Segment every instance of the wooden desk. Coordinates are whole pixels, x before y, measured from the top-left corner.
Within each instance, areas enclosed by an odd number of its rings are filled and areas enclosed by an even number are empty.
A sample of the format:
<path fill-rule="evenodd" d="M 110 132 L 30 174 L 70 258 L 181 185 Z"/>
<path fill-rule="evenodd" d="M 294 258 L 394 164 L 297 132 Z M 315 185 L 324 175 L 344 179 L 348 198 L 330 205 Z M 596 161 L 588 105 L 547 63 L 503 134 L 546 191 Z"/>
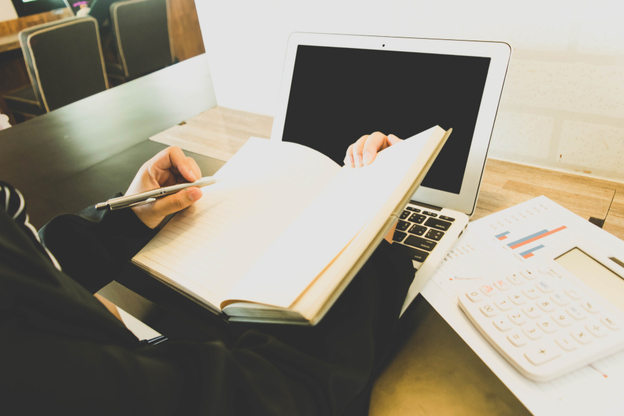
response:
<path fill-rule="evenodd" d="M 142 163 L 165 146 L 146 139 L 151 136 L 215 106 L 216 102 L 209 79 L 206 56 L 199 56 L 0 132 L 0 179 L 11 182 L 25 193 L 33 223 L 39 227 L 59 213 L 75 212 L 93 202 L 104 200 L 114 192 L 125 189 Z M 400 336 L 396 343 L 396 354 L 375 384 L 371 404 L 371 415 L 402 415 L 439 414 L 450 415 L 529 414 L 523 406 L 422 297 L 418 297 L 402 318 Z M 621 238 L 624 202 L 622 185 L 491 160 L 487 166 L 476 217 L 502 209 L 538 195 L 544 194 L 585 218 L 593 217 L 606 219 L 606 224 Z M 158 307 L 153 322 L 154 328 L 170 336 L 190 331 L 202 332 L 203 321 L 211 316 L 201 308 L 130 267 L 120 277 L 120 281 Z M 214 121 L 204 128 L 224 136 L 247 139 L 251 134 L 267 137 L 272 120 L 268 117 L 215 107 L 210 114 Z M 195 155 L 205 175 L 215 172 L 224 162 L 217 159 Z"/>
<path fill-rule="evenodd" d="M 0 53 L 7 51 L 18 49 L 20 48 L 20 45 L 17 33 L 11 34 L 0 36 Z"/>

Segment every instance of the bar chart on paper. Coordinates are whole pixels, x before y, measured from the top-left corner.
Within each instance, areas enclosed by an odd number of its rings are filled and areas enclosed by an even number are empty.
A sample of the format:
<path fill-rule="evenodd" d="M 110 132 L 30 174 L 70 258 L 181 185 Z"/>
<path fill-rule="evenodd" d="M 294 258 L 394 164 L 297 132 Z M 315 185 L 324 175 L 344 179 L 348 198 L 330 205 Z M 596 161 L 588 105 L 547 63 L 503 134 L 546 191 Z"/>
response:
<path fill-rule="evenodd" d="M 523 262 L 543 256 L 550 256 L 574 237 L 570 227 L 547 201 L 537 201 L 531 204 L 524 204 L 482 219 L 471 224 L 464 236 L 448 255 L 432 279 L 434 283 L 456 302 L 456 294 L 467 290 L 475 280 L 487 280 L 503 273 L 512 273 L 523 267 Z"/>

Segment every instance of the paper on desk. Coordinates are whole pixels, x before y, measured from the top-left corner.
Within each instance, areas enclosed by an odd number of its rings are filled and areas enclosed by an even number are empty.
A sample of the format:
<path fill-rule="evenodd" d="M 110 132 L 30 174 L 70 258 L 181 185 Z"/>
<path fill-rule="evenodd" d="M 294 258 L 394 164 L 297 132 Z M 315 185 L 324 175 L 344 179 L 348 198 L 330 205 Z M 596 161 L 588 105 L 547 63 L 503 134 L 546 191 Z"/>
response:
<path fill-rule="evenodd" d="M 437 311 L 532 413 L 548 415 L 558 414 L 583 415 L 624 415 L 624 352 L 620 352 L 546 383 L 533 382 L 520 374 L 490 345 L 458 307 L 457 294 L 465 290 L 477 279 L 498 276 L 507 271 L 516 270 L 522 266 L 525 260 L 522 254 L 533 249 L 533 256 L 544 255 L 570 239 L 577 238 L 578 233 L 594 233 L 602 239 L 611 237 L 545 197 L 540 197 L 471 223 L 462 237 L 444 260 L 441 266 L 421 293 Z M 557 230 L 530 247 L 525 245 L 522 253 L 503 249 L 503 243 L 496 237 L 503 231 L 516 230 L 523 235 L 529 235 L 532 229 Z M 624 251 L 624 242 L 614 237 L 608 244 L 621 245 Z"/>

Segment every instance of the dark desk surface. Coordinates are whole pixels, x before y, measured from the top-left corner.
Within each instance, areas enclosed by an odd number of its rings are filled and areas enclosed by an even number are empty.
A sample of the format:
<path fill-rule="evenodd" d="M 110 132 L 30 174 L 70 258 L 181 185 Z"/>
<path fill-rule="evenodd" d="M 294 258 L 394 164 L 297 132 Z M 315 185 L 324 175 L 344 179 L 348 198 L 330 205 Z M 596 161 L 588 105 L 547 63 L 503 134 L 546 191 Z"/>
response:
<path fill-rule="evenodd" d="M 104 200 L 117 191 L 124 191 L 141 164 L 165 146 L 146 140 L 151 136 L 216 105 L 205 56 L 198 56 L 155 73 L 80 101 L 0 132 L 0 179 L 12 183 L 25 194 L 33 224 L 38 228 L 59 213 L 75 212 L 92 203 Z M 418 297 L 402 320 L 403 333 L 397 343 L 397 358 L 388 367 L 407 362 L 418 364 L 403 370 L 416 372 L 408 378 L 409 386 L 397 386 L 396 382 L 406 382 L 381 377 L 375 387 L 373 414 L 460 414 L 464 415 L 507 414 L 520 415 L 529 413 L 522 405 L 422 297 Z M 159 325 L 156 329 L 171 336 L 171 330 L 180 333 L 187 329 L 201 331 L 202 321 L 211 319 L 201 308 L 129 266 L 120 279 L 121 283 L 158 305 Z M 204 174 L 212 174 L 223 162 L 194 154 Z M 417 406 L 396 406 L 400 400 Z M 409 395 L 408 401 L 397 396 Z"/>
<path fill-rule="evenodd" d="M 216 105 L 207 62 L 204 54 L 144 77 L 100 93 L 0 132 L 0 178 L 19 188 L 27 199 L 32 223 L 38 228 L 60 213 L 76 212 L 95 201 L 104 200 L 116 192 L 125 190 L 142 163 L 166 146 L 146 140 L 151 136 Z M 199 156 L 198 160 L 206 169 L 215 171 L 223 163 Z"/>

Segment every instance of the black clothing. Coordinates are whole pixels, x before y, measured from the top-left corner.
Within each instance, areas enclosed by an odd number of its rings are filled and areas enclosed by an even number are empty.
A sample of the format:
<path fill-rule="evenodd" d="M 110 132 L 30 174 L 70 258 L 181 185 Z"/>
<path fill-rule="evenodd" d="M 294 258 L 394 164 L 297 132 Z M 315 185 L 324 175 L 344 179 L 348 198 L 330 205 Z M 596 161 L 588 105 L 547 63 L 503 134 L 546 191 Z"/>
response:
<path fill-rule="evenodd" d="M 175 339 L 155 346 L 145 346 L 91 294 L 114 279 L 124 263 L 155 233 L 140 222 L 131 210 L 97 212 L 90 207 L 77 216 L 65 215 L 55 218 L 40 231 L 42 239 L 64 271 L 59 270 L 26 226 L 13 220 L 0 203 L 0 407 L 5 414 L 54 414 L 160 415 L 170 414 L 193 415 L 311 415 L 366 414 L 374 373 L 383 356 L 414 273 L 409 259 L 403 257 L 384 241 L 323 320 L 316 327 L 299 327 L 280 325 L 253 325 L 241 334 L 215 335 L 213 340 L 200 341 Z"/>

